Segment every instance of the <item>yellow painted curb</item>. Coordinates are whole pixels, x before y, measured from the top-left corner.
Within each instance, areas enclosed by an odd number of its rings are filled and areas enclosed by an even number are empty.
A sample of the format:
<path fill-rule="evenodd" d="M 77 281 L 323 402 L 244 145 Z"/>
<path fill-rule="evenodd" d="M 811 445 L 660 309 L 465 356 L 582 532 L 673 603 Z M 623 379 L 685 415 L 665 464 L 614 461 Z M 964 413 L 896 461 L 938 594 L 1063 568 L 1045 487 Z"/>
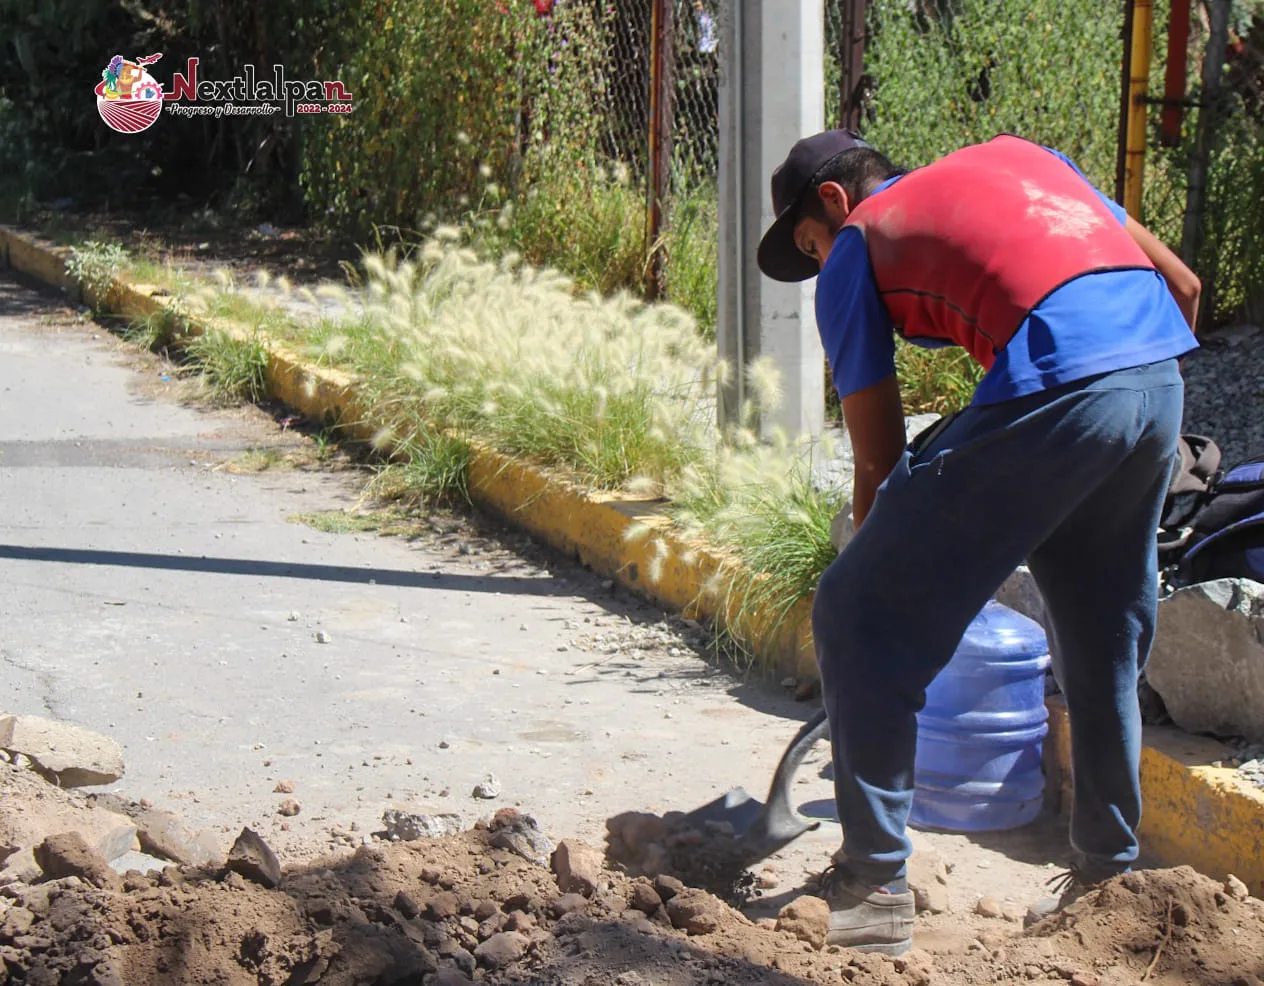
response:
<path fill-rule="evenodd" d="M 782 622 L 758 616 L 743 624 L 722 593 L 704 591 L 712 580 L 723 580 L 732 559 L 705 545 L 685 542 L 669 529 L 660 502 L 616 497 L 582 489 L 553 472 L 474 443 L 469 472 L 470 495 L 483 508 L 524 529 L 556 549 L 669 608 L 694 618 L 718 621 L 780 673 L 806 677 L 817 674 L 809 621 L 810 600 L 799 604 Z M 1259 895 L 1264 895 L 1264 794 L 1234 776 L 1234 772 L 1204 766 L 1228 755 L 1223 746 L 1172 730 L 1147 730 L 1141 769 L 1146 806 L 1141 832 L 1146 850 L 1170 864 L 1187 863 L 1215 877 L 1233 872 Z M 271 394 L 313 420 L 332 421 L 357 439 L 371 441 L 374 429 L 358 399 L 356 378 L 340 371 L 316 366 L 270 339 L 268 382 Z M 0 261 L 46 283 L 75 293 L 77 286 L 64 270 L 67 251 L 0 225 Z M 1044 748 L 1050 805 L 1067 812 L 1071 798 L 1069 721 L 1059 699 L 1050 700 L 1050 732 Z M 176 310 L 158 288 L 116 281 L 107 298 L 111 310 L 134 317 L 173 311 L 189 336 L 205 331 L 205 318 Z M 650 538 L 628 541 L 628 529 L 639 522 L 654 529 Z M 246 329 L 216 322 L 216 326 L 242 339 L 253 337 Z M 670 550 L 656 565 L 653 539 L 661 538 Z"/>

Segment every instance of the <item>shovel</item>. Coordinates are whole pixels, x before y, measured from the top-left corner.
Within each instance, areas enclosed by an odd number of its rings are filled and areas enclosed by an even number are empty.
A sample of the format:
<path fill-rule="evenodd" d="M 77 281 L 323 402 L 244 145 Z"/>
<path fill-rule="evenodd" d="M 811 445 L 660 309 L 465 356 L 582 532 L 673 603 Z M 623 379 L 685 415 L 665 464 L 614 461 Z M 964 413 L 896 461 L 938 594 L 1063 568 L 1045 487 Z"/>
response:
<path fill-rule="evenodd" d="M 806 832 L 819 828 L 821 821 L 804 819 L 792 808 L 790 789 L 795 773 L 814 744 L 829 734 L 827 713 L 823 708 L 801 727 L 786 749 L 775 771 L 765 804 L 756 800 L 742 787 L 735 788 L 718 798 L 686 815 L 685 822 L 702 831 L 711 825 L 727 823 L 733 829 L 737 852 L 747 867 L 775 853 Z"/>

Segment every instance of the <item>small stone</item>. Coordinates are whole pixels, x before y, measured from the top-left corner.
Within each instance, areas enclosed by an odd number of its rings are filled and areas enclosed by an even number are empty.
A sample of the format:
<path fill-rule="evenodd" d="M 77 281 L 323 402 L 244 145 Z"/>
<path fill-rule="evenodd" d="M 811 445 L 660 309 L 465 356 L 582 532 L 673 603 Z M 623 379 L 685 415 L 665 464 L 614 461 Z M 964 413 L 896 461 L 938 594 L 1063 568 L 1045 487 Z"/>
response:
<path fill-rule="evenodd" d="M 416 814 L 397 809 L 386 809 L 382 816 L 385 829 L 381 834 L 389 841 L 410 841 L 426 838 L 439 838 L 458 833 L 464 828 L 459 814 Z"/>
<path fill-rule="evenodd" d="M 660 874 L 654 878 L 653 886 L 665 903 L 686 889 L 684 883 L 677 878 L 667 874 Z"/>
<path fill-rule="evenodd" d="M 559 889 L 564 893 L 578 893 L 590 898 L 602 880 L 602 856 L 598 851 L 575 840 L 565 839 L 559 843 L 551 858 L 551 868 L 556 877 Z"/>
<path fill-rule="evenodd" d="M 1002 914 L 1005 920 L 1017 923 L 1021 923 L 1025 920 L 1026 908 L 1016 903 L 1008 902 L 1002 905 Z"/>
<path fill-rule="evenodd" d="M 428 866 L 422 868 L 419 874 L 421 880 L 425 883 L 433 886 L 442 884 L 443 878 L 442 871 L 435 867 Z"/>
<path fill-rule="evenodd" d="M 796 682 L 794 694 L 796 701 L 804 702 L 813 700 L 819 696 L 820 692 L 820 682 L 819 678 L 813 677 L 805 677 L 800 679 Z"/>
<path fill-rule="evenodd" d="M 983 917 L 993 919 L 998 919 L 1003 917 L 1003 912 L 1001 906 L 993 898 L 985 897 L 976 902 L 975 913 Z"/>
<path fill-rule="evenodd" d="M 802 896 L 785 905 L 777 916 L 776 931 L 788 933 L 819 950 L 824 946 L 830 918 L 829 905 L 825 900 L 812 896 Z"/>
<path fill-rule="evenodd" d="M 35 860 L 45 875 L 52 880 L 73 876 L 102 889 L 121 890 L 121 880 L 105 860 L 90 847 L 79 833 L 71 831 L 48 837 L 34 849 Z"/>
<path fill-rule="evenodd" d="M 782 688 L 788 689 L 793 688 L 797 685 L 797 679 L 793 676 L 789 676 L 782 679 L 780 683 Z"/>
<path fill-rule="evenodd" d="M 451 745 L 450 741 L 446 739 L 443 739 L 439 742 L 438 747 L 439 749 L 444 750 L 449 749 Z"/>
<path fill-rule="evenodd" d="M 505 930 L 508 920 L 506 916 L 498 912 L 494 915 L 480 922 L 477 927 L 476 933 L 479 940 L 484 941 L 488 940 L 496 934 Z"/>
<path fill-rule="evenodd" d="M 769 868 L 765 867 L 760 872 L 757 878 L 757 886 L 761 889 L 775 889 L 781 881 L 775 871 Z"/>
<path fill-rule="evenodd" d="M 421 909 L 417 903 L 406 891 L 400 890 L 396 895 L 394 901 L 394 907 L 407 919 L 411 920 L 419 915 Z"/>
<path fill-rule="evenodd" d="M 301 809 L 299 802 L 292 798 L 287 798 L 282 801 L 277 810 L 280 815 L 287 817 L 293 817 L 300 813 Z"/>
<path fill-rule="evenodd" d="M 294 781 L 289 780 L 279 780 L 274 787 L 274 793 L 289 794 L 293 793 L 295 789 Z"/>
<path fill-rule="evenodd" d="M 1246 884 L 1234 874 L 1229 874 L 1225 882 L 1225 890 L 1228 895 L 1238 902 L 1244 902 L 1250 895 L 1250 891 Z"/>
<path fill-rule="evenodd" d="M 718 930 L 720 923 L 716 914 L 718 901 L 705 892 L 690 888 L 675 895 L 666 904 L 666 910 L 673 926 L 684 931 L 689 935 L 700 935 L 709 934 Z"/>
<path fill-rule="evenodd" d="M 489 773 L 473 788 L 472 795 L 475 799 L 486 800 L 493 800 L 499 797 L 502 791 L 501 783 L 494 774 Z"/>
<path fill-rule="evenodd" d="M 663 902 L 659 894 L 647 880 L 642 879 L 634 882 L 629 895 L 629 907 L 648 915 L 652 915 L 662 906 Z"/>
<path fill-rule="evenodd" d="M 325 631 L 322 630 L 315 633 L 315 641 L 322 644 L 328 644 L 331 640 L 330 635 Z"/>
<path fill-rule="evenodd" d="M 494 901 L 489 899 L 480 901 L 475 905 L 474 912 L 475 919 L 482 922 L 501 914 L 500 906 Z"/>
<path fill-rule="evenodd" d="M 529 912 L 537 909 L 537 903 L 530 894 L 523 892 L 518 892 L 507 896 L 503 902 L 503 910 L 507 913 L 516 912 Z"/>
<path fill-rule="evenodd" d="M 301 614 L 297 611 L 291 611 L 287 618 L 289 622 L 297 622 L 300 618 Z"/>
<path fill-rule="evenodd" d="M 443 891 L 434 895 L 426 905 L 426 917 L 433 921 L 440 921 L 458 916 L 461 908 L 460 898 L 454 893 L 449 891 Z"/>
<path fill-rule="evenodd" d="M 226 864 L 229 870 L 271 889 L 277 888 L 281 880 L 281 870 L 279 862 L 273 851 L 257 833 L 248 828 L 243 828 L 229 853 Z"/>
<path fill-rule="evenodd" d="M 1091 972 L 1082 970 L 1074 972 L 1070 978 L 1071 986 L 1099 986 L 1100 981 L 1098 976 Z"/>
<path fill-rule="evenodd" d="M 550 905 L 549 909 L 555 919 L 559 919 L 566 915 L 584 910 L 588 903 L 587 899 L 578 893 L 566 893 L 555 899 Z"/>
<path fill-rule="evenodd" d="M 15 906 L 7 909 L 0 920 L 0 941 L 11 941 L 17 937 L 27 934 L 35 921 L 36 915 L 25 907 Z"/>

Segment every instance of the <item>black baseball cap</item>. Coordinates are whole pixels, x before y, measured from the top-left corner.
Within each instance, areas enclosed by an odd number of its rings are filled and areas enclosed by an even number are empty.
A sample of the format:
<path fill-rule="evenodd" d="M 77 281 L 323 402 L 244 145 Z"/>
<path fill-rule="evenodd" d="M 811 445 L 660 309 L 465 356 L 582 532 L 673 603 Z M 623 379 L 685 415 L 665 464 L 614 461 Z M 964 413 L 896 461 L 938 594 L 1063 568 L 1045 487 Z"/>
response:
<path fill-rule="evenodd" d="M 775 280 L 786 282 L 799 282 L 817 275 L 820 271 L 817 263 L 798 249 L 793 238 L 794 228 L 799 218 L 799 202 L 814 176 L 831 159 L 846 150 L 871 147 L 855 131 L 839 129 L 826 131 L 800 140 L 793 145 L 785 161 L 773 171 L 771 182 L 772 199 L 776 219 L 763 236 L 757 252 L 758 266 L 764 274 Z"/>

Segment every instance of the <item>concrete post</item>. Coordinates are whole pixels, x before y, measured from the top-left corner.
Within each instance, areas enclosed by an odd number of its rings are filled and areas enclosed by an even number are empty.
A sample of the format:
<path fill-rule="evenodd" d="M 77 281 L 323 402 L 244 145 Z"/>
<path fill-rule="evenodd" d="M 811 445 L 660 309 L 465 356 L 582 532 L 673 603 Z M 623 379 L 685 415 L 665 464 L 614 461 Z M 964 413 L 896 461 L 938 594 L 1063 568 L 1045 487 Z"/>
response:
<path fill-rule="evenodd" d="M 742 404 L 750 398 L 740 369 L 761 355 L 771 357 L 780 372 L 784 396 L 780 408 L 759 414 L 759 431 L 766 436 L 779 427 L 792 436 L 819 436 L 824 426 L 823 356 L 814 319 L 815 280 L 796 285 L 781 284 L 761 276 L 755 261 L 760 235 L 774 219 L 768 181 L 794 141 L 824 128 L 824 0 L 733 0 L 724 7 L 720 28 L 722 65 L 719 94 L 720 140 L 719 190 L 720 206 L 719 297 L 717 336 L 720 355 L 734 371 L 719 393 L 719 424 L 725 430 L 737 422 Z"/>

